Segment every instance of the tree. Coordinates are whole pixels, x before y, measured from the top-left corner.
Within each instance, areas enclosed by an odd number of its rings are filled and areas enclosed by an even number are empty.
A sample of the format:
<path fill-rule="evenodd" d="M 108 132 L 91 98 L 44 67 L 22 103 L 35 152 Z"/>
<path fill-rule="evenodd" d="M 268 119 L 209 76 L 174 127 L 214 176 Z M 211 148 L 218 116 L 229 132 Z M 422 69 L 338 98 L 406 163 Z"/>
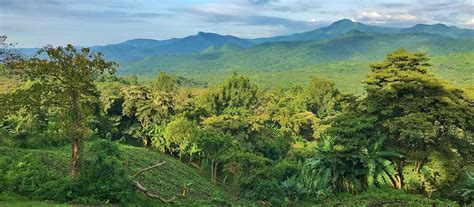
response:
<path fill-rule="evenodd" d="M 131 126 L 129 126 L 128 133 L 129 134 L 136 138 L 141 138 L 143 141 L 145 146 L 150 146 L 152 143 L 152 137 L 160 136 L 161 135 L 154 132 L 159 132 L 158 128 L 160 128 L 170 121 L 172 116 L 174 113 L 175 97 L 172 93 L 161 91 L 152 91 L 150 87 L 146 86 L 131 86 L 122 88 L 122 93 L 125 101 L 122 104 L 123 109 L 122 113 L 131 119 Z"/>
<path fill-rule="evenodd" d="M 208 110 L 213 114 L 219 115 L 225 113 L 232 113 L 236 112 L 249 110 L 256 105 L 257 101 L 258 101 L 257 96 L 258 91 L 256 86 L 250 82 L 249 78 L 242 76 L 238 76 L 237 73 L 233 73 L 233 75 L 227 79 L 223 84 L 218 86 L 205 95 L 204 98 L 205 105 L 207 105 Z"/>
<path fill-rule="evenodd" d="M 323 78 L 312 77 L 307 91 L 309 99 L 308 108 L 320 118 L 322 118 L 335 115 L 336 112 L 340 110 L 340 101 L 339 101 L 341 94 L 338 89 L 335 88 L 334 83 L 328 80 L 322 79 Z"/>
<path fill-rule="evenodd" d="M 211 182 L 216 183 L 217 181 L 217 171 L 219 163 L 221 158 L 224 154 L 230 147 L 231 137 L 217 130 L 207 129 L 203 129 L 196 141 L 196 144 L 201 152 L 202 156 L 211 161 Z"/>
<path fill-rule="evenodd" d="M 184 155 L 194 156 L 193 155 L 198 153 L 198 149 L 195 141 L 196 137 L 199 133 L 199 126 L 194 122 L 187 119 L 183 117 L 180 117 L 168 123 L 164 131 L 164 136 L 165 142 L 164 144 L 168 151 L 172 153 L 177 153 L 181 157 Z"/>
<path fill-rule="evenodd" d="M 161 71 L 157 76 L 153 85 L 154 89 L 157 91 L 172 92 L 177 90 L 179 86 L 179 82 L 174 78 L 165 73 L 166 72 Z"/>
<path fill-rule="evenodd" d="M 79 172 L 79 163 L 82 157 L 84 137 L 86 130 L 84 123 L 86 117 L 90 112 L 90 105 L 98 100 L 99 96 L 94 80 L 97 76 L 106 72 L 113 73 L 115 70 L 115 63 L 106 61 L 101 53 L 91 53 L 88 48 L 77 49 L 70 44 L 65 47 L 60 47 L 54 48 L 50 46 L 42 48 L 32 59 L 21 59 L 13 66 L 13 70 L 18 73 L 24 78 L 32 82 L 32 86 L 24 91 L 20 91 L 14 92 L 19 96 L 27 94 L 28 97 L 42 99 L 41 103 L 54 107 L 60 108 L 64 113 L 67 125 L 67 130 L 70 130 L 69 136 L 71 140 L 72 147 L 71 154 L 71 176 L 76 177 Z M 27 100 L 17 104 L 24 105 L 32 104 Z M 47 55 L 47 58 L 41 58 L 41 55 Z"/>
<path fill-rule="evenodd" d="M 403 168 L 409 161 L 414 161 L 414 170 L 417 174 L 429 160 L 427 159 L 430 152 L 437 150 L 451 151 L 451 147 L 457 143 L 468 138 L 473 128 L 474 109 L 469 100 L 462 90 L 454 88 L 439 80 L 428 72 L 429 60 L 424 54 L 407 52 L 403 48 L 389 54 L 383 62 L 371 64 L 372 73 L 368 75 L 366 82 L 367 96 L 363 102 L 363 107 L 369 115 L 376 117 L 375 130 L 387 136 L 386 146 L 405 155 L 408 160 L 400 159 L 395 161 L 397 172 L 397 188 L 404 188 Z"/>

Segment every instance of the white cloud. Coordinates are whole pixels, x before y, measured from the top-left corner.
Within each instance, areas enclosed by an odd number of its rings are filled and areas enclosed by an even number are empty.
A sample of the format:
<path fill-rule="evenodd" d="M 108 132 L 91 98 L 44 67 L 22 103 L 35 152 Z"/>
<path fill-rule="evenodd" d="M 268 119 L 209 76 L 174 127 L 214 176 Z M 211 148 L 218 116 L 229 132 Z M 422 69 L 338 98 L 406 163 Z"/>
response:
<path fill-rule="evenodd" d="M 361 14 L 361 18 L 364 18 L 377 21 L 378 20 L 385 20 L 391 17 L 388 15 L 384 15 L 380 13 L 373 11 L 363 11 Z"/>
<path fill-rule="evenodd" d="M 464 23 L 466 26 L 470 26 L 473 27 L 474 25 L 474 18 L 473 18 L 469 20 Z"/>
<path fill-rule="evenodd" d="M 419 19 L 414 15 L 406 13 L 383 13 L 375 11 L 362 11 L 362 12 L 356 15 L 355 19 L 360 21 L 373 22 L 377 22 L 382 23 L 398 21 L 415 21 Z"/>

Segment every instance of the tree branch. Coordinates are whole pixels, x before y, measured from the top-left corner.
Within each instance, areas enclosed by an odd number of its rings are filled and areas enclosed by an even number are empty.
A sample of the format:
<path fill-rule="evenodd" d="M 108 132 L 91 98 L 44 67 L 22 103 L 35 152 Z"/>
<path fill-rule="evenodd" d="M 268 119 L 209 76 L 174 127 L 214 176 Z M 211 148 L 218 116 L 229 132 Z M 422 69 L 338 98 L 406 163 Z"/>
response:
<path fill-rule="evenodd" d="M 173 201 L 175 198 L 175 196 L 169 199 L 166 199 L 158 195 L 151 193 L 150 191 L 137 181 L 133 181 L 133 182 L 137 189 L 143 193 L 148 197 L 156 199 L 158 199 L 164 203 L 168 203 Z M 135 173 L 132 179 L 134 179 L 141 175 L 144 172 L 160 166 L 166 163 L 164 161 L 160 163 L 158 162 L 154 165 L 141 169 Z"/>
<path fill-rule="evenodd" d="M 132 178 L 133 179 L 137 177 L 143 173 L 144 172 L 160 166 L 166 163 L 165 162 L 164 160 L 163 162 L 159 163 L 158 162 L 154 165 L 150 166 L 146 168 L 144 168 L 136 172 Z"/>
<path fill-rule="evenodd" d="M 137 181 L 133 181 L 133 182 L 139 191 L 143 192 L 147 197 L 158 199 L 163 202 L 166 203 L 172 202 L 175 198 L 175 196 L 169 199 L 166 199 L 158 195 L 152 193 L 146 188 Z"/>

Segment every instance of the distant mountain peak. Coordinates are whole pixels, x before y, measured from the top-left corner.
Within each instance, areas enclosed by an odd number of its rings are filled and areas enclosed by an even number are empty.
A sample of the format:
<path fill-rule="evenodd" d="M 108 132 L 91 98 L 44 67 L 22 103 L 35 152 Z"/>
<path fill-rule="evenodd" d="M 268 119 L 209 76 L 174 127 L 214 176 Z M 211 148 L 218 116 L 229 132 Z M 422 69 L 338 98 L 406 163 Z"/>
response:
<path fill-rule="evenodd" d="M 357 23 L 349 19 L 342 19 L 340 20 L 339 20 L 331 24 L 332 25 L 350 25 L 355 24 Z"/>
<path fill-rule="evenodd" d="M 214 33 L 199 31 L 197 34 L 197 36 L 206 37 L 210 37 L 221 36 L 221 35 Z"/>
<path fill-rule="evenodd" d="M 429 24 L 417 24 L 412 28 L 425 28 L 429 27 L 444 28 L 450 28 L 447 25 L 439 23 L 431 25 Z"/>
<path fill-rule="evenodd" d="M 129 40 L 126 41 L 118 44 L 133 46 L 137 47 L 150 46 L 159 42 L 160 42 L 159 40 L 143 38 L 138 38 Z"/>

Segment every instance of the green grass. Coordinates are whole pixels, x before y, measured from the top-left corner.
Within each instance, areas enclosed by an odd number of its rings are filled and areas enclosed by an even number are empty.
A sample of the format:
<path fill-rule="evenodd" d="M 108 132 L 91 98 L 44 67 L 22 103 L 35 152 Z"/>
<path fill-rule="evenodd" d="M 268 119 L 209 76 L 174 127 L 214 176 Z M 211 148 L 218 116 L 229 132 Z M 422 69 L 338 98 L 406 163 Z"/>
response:
<path fill-rule="evenodd" d="M 57 207 L 70 206 L 72 205 L 64 204 L 58 204 L 53 202 L 47 201 L 40 201 L 32 200 L 28 198 L 25 197 L 12 194 L 0 193 L 0 206 L 19 207 L 29 207 L 33 206 L 38 207 L 51 207 L 49 206 Z"/>
<path fill-rule="evenodd" d="M 149 190 L 166 198 L 176 197 L 175 204 L 192 203 L 197 205 L 204 204 L 211 204 L 215 202 L 228 201 L 233 201 L 225 191 L 211 183 L 208 178 L 203 175 L 201 171 L 175 158 L 152 150 L 124 145 L 119 146 L 126 158 L 124 162 L 128 169 L 130 177 L 139 169 L 153 165 L 158 162 L 165 161 L 165 165 L 143 173 L 137 180 Z M 52 172 L 64 176 L 68 176 L 69 166 L 70 148 L 66 147 L 53 149 L 24 149 L 0 147 L 0 156 L 9 156 L 14 159 L 18 159 L 30 153 L 41 158 L 42 162 L 47 165 Z M 24 204 L 29 206 L 29 202 L 34 203 L 37 201 L 30 201 L 25 198 L 19 197 L 0 197 L 1 202 L 5 204 L 22 206 Z M 180 196 L 185 185 L 190 185 L 190 192 L 186 197 Z M 159 204 L 161 202 L 155 201 Z"/>

